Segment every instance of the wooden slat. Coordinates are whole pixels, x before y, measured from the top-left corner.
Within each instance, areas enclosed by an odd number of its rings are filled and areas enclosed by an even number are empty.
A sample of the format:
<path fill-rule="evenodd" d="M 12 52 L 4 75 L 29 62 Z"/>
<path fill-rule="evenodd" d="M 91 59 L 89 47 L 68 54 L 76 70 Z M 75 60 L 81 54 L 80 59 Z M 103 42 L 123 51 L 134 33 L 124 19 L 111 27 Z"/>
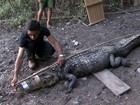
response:
<path fill-rule="evenodd" d="M 122 94 L 130 89 L 130 86 L 129 86 L 125 83 L 122 81 L 116 76 L 111 72 L 108 70 L 104 70 L 102 71 L 97 73 L 93 73 L 94 76 L 98 78 L 96 79 L 98 79 L 105 84 L 105 86 L 109 89 L 117 96 Z"/>
<path fill-rule="evenodd" d="M 95 4 L 99 2 L 103 2 L 103 0 L 84 0 L 85 4 L 86 5 Z"/>
<path fill-rule="evenodd" d="M 85 0 L 85 7 L 95 5 L 99 3 L 102 3 L 104 1 L 102 0 L 90 0 L 90 2 L 87 0 Z M 87 1 L 88 1 L 88 2 L 87 3 Z"/>
<path fill-rule="evenodd" d="M 103 8 L 103 4 L 102 0 L 83 0 L 85 1 L 86 9 L 89 21 L 89 25 L 92 25 L 101 21 L 105 19 L 104 14 Z"/>
<path fill-rule="evenodd" d="M 90 24 L 94 24 L 105 19 L 104 18 L 103 5 L 101 4 L 97 4 L 99 5 L 90 6 L 85 9 L 87 9 L 88 19 L 89 17 L 89 22 Z"/>

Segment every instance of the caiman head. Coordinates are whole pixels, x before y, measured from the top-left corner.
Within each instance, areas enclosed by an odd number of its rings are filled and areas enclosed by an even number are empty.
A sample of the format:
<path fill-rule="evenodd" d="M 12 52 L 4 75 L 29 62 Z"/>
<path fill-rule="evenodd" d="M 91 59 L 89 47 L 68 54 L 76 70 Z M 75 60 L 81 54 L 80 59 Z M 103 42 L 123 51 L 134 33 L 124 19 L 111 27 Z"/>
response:
<path fill-rule="evenodd" d="M 37 74 L 39 75 L 35 75 L 34 77 L 27 80 L 21 83 L 17 86 L 18 90 L 19 91 L 26 92 L 30 92 L 40 88 L 45 87 L 51 86 L 58 82 L 59 80 L 58 76 L 54 73 L 50 72 L 46 71 L 48 72 Z"/>
<path fill-rule="evenodd" d="M 39 75 L 34 76 L 34 78 L 37 84 L 39 84 L 43 87 L 51 86 L 58 82 L 59 80 L 58 75 L 54 74 L 56 73 L 48 72 L 47 70 L 47 72 L 39 74 Z"/>

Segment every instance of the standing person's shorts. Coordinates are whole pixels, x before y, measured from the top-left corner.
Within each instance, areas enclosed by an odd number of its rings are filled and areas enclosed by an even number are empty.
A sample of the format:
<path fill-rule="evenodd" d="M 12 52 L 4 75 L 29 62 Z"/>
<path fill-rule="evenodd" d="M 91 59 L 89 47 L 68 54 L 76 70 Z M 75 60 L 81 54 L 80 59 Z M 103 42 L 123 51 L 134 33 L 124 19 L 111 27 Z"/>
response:
<path fill-rule="evenodd" d="M 39 5 L 39 9 L 40 9 L 47 8 L 45 7 L 51 8 L 55 7 L 55 0 L 42 0 L 41 4 L 40 2 Z"/>

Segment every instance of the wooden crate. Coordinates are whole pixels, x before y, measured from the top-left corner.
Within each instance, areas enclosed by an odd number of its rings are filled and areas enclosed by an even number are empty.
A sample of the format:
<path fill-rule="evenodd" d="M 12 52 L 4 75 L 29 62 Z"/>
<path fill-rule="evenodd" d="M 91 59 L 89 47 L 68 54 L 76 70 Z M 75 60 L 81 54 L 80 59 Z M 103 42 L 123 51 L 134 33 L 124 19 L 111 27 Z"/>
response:
<path fill-rule="evenodd" d="M 105 19 L 104 15 L 103 4 L 103 0 L 84 0 L 85 5 L 88 17 L 89 21 L 89 25 L 92 25 L 101 21 Z"/>

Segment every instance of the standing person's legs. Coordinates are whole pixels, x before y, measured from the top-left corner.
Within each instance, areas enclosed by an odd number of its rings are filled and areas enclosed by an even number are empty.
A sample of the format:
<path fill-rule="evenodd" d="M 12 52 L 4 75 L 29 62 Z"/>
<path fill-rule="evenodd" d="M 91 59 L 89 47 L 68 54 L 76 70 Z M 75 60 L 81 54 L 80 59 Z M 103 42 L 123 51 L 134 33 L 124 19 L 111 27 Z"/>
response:
<path fill-rule="evenodd" d="M 47 27 L 48 28 L 50 28 L 50 22 L 52 14 L 52 8 L 48 8 L 47 19 L 47 23 L 46 21 Z"/>
<path fill-rule="evenodd" d="M 55 6 L 55 0 L 48 0 L 48 4 L 47 5 L 48 9 L 47 16 L 46 25 L 47 23 L 47 28 L 51 27 L 50 26 L 50 22 L 52 14 L 52 8 L 56 7 Z"/>
<path fill-rule="evenodd" d="M 39 4 L 39 9 L 37 15 L 37 21 L 40 22 L 41 20 L 42 14 L 43 16 L 43 10 L 44 12 L 45 8 L 47 5 L 45 0 L 44 0 L 40 3 Z"/>

